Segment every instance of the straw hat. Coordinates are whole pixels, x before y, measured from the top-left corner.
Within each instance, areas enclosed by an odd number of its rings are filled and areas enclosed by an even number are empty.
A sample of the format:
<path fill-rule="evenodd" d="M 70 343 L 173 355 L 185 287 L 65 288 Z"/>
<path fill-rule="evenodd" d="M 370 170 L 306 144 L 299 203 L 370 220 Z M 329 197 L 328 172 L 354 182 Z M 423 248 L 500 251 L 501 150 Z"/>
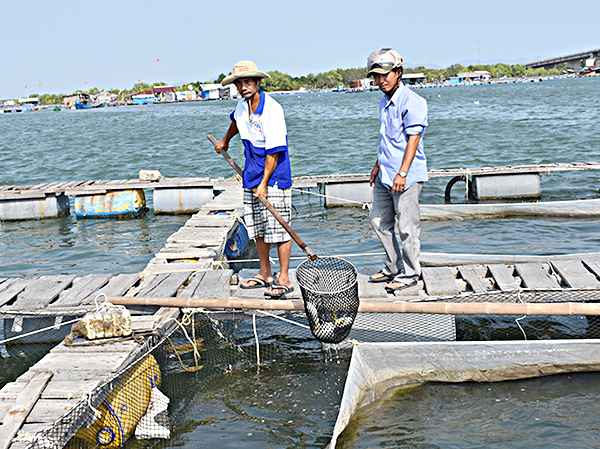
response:
<path fill-rule="evenodd" d="M 240 78 L 272 78 L 266 73 L 262 72 L 258 70 L 256 65 L 253 61 L 245 60 L 237 63 L 233 66 L 232 74 L 224 78 L 221 83 L 223 85 L 227 85 L 232 83 L 236 80 Z"/>

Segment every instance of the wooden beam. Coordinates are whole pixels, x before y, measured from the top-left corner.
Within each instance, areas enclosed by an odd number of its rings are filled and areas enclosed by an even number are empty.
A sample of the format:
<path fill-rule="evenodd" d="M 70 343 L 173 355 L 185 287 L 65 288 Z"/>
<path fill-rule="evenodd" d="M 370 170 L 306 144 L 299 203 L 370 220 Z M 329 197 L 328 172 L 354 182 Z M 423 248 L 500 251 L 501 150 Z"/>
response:
<path fill-rule="evenodd" d="M 419 302 L 369 302 L 365 301 L 360 304 L 358 312 L 375 313 L 418 313 L 464 315 L 594 315 L 600 315 L 600 303 L 567 302 L 555 303 L 512 303 L 468 302 L 460 303 L 431 301 Z M 231 309 L 280 310 L 304 310 L 303 300 L 232 299 L 184 298 L 115 297 L 107 297 L 110 303 L 124 305 L 143 305 L 148 306 Z"/>
<path fill-rule="evenodd" d="M 22 425 L 39 398 L 53 374 L 45 371 L 41 372 L 35 374 L 26 387 L 18 396 L 15 403 L 8 412 L 0 428 L 0 449 L 6 449 L 10 446 L 13 439 Z"/>

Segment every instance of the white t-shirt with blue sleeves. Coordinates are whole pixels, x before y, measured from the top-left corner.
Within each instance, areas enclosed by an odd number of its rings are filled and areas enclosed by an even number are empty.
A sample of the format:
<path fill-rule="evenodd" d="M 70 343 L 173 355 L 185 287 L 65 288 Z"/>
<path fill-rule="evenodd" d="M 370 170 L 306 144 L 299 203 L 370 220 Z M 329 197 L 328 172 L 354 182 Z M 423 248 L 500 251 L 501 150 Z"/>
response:
<path fill-rule="evenodd" d="M 267 184 L 273 186 L 277 183 L 277 188 L 287 188 L 292 186 L 291 171 L 287 139 L 287 130 L 283 110 L 280 104 L 260 90 L 260 102 L 254 114 L 250 116 L 248 103 L 246 99 L 241 99 L 231 116 L 232 121 L 235 121 L 244 147 L 245 155 L 245 165 L 243 175 L 243 188 L 251 188 L 257 186 L 262 180 L 264 173 L 265 157 L 269 154 L 279 153 L 277 165 Z"/>
<path fill-rule="evenodd" d="M 409 136 L 419 134 L 420 139 L 415 156 L 407 173 L 406 189 L 416 182 L 428 180 L 426 159 L 423 149 L 423 133 L 428 124 L 427 119 L 427 101 L 402 84 L 401 83 L 390 99 L 386 94 L 380 102 L 380 133 L 378 151 L 378 159 L 380 170 L 379 175 L 383 184 L 391 187 L 403 161 L 405 151 Z"/>

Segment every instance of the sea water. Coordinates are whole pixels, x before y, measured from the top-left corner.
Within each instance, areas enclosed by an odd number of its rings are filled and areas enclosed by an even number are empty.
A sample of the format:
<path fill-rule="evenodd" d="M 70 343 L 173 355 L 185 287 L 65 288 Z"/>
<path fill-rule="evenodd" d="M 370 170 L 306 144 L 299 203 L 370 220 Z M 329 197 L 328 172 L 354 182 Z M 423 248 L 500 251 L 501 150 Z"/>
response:
<path fill-rule="evenodd" d="M 192 176 L 229 177 L 233 172 L 205 138 L 209 132 L 220 138 L 226 131 L 235 100 L 177 104 L 136 106 L 60 112 L 49 111 L 0 115 L 0 184 L 23 185 L 57 181 L 136 178 L 140 169 L 158 169 L 166 177 Z M 424 140 L 429 169 L 598 161 L 600 153 L 600 102 L 598 77 L 500 85 L 415 89 L 429 104 L 429 123 Z M 596 415 L 595 397 L 600 378 L 591 374 L 489 385 L 425 386 L 355 423 L 339 442 L 344 447 L 517 447 L 560 447 L 567 435 L 579 437 L 577 447 L 594 446 L 598 427 L 576 417 Z M 169 447 L 195 447 L 200 439 L 203 445 L 218 444 L 223 447 L 324 447 L 334 423 L 347 359 L 329 364 L 317 348 L 296 364 L 277 364 L 259 375 L 236 371 L 215 381 L 220 387 L 208 392 L 190 382 L 187 396 L 173 403 L 170 414 L 183 418 L 175 424 Z M 145 218 L 128 220 L 77 220 L 74 215 L 60 219 L 0 223 L 0 277 L 140 272 L 188 216 L 155 216 L 151 211 Z M 376 156 L 380 92 L 318 93 L 274 96 L 286 113 L 293 176 L 371 172 Z M 600 252 L 600 225 L 596 219 L 517 218 L 422 223 L 422 250 L 430 252 L 546 255 Z M 382 265 L 381 247 L 368 223 L 368 211 L 357 208 L 324 209 L 320 198 L 294 193 L 293 229 L 320 255 L 344 256 L 365 273 L 376 272 Z M 599 198 L 600 172 L 593 171 L 553 173 L 542 177 L 542 200 L 586 199 Z M 447 177 L 426 182 L 421 203 L 442 203 Z M 240 142 L 232 142 L 230 154 L 241 164 L 244 160 Z M 452 202 L 466 201 L 459 182 L 452 191 Z M 292 268 L 305 258 L 300 250 L 294 246 Z M 549 437 L 538 438 L 542 429 L 555 429 Z M 280 404 L 275 412 L 266 403 Z"/>

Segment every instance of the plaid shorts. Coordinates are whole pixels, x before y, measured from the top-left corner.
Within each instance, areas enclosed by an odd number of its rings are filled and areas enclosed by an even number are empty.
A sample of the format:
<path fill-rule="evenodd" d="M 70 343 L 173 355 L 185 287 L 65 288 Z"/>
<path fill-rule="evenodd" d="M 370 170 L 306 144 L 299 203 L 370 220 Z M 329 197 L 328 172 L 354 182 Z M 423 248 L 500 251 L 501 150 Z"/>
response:
<path fill-rule="evenodd" d="M 244 220 L 250 240 L 259 237 L 263 237 L 266 243 L 279 243 L 291 240 L 290 236 L 287 232 L 263 204 L 259 200 L 254 197 L 254 192 L 250 189 L 244 189 Z M 267 199 L 280 214 L 287 224 L 291 224 L 291 213 L 292 207 L 291 192 L 291 188 L 281 189 L 274 187 L 268 186 L 267 193 Z"/>

